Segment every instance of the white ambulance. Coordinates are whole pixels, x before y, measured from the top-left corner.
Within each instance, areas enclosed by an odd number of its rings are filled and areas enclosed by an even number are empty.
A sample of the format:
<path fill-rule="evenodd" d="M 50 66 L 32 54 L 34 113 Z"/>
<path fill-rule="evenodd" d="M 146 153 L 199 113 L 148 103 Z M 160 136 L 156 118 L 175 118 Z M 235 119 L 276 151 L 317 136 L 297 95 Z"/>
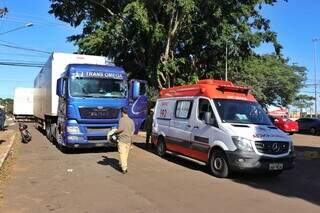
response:
<path fill-rule="evenodd" d="M 264 172 L 271 175 L 278 175 L 284 170 L 290 169 L 294 167 L 294 147 L 292 141 L 289 136 L 274 126 L 262 108 L 250 92 L 251 88 L 247 87 L 237 86 L 228 81 L 214 80 L 201 80 L 197 84 L 174 87 L 162 90 L 156 104 L 155 108 L 152 139 L 152 143 L 156 145 L 158 154 L 163 157 L 167 151 L 192 158 L 206 163 L 214 176 L 221 177 L 226 177 L 230 175 L 232 171 L 257 171 Z"/>

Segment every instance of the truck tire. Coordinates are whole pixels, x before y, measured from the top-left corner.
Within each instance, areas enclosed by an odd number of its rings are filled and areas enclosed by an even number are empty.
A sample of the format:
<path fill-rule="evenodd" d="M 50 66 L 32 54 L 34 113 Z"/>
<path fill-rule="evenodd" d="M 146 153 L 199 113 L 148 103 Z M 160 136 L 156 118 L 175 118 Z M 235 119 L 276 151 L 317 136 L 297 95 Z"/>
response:
<path fill-rule="evenodd" d="M 222 150 L 218 149 L 217 150 L 213 150 L 213 151 L 210 156 L 208 164 L 210 172 L 216 177 L 221 178 L 225 178 L 229 176 L 230 174 L 230 170 L 227 159 L 225 154 Z"/>
<path fill-rule="evenodd" d="M 54 142 L 54 137 L 52 132 L 52 128 L 50 123 L 49 122 L 46 126 L 46 136 L 47 138 L 50 142 Z"/>
<path fill-rule="evenodd" d="M 63 145 L 63 138 L 62 133 L 61 135 L 57 129 L 56 134 L 56 143 L 57 149 L 58 147 L 61 152 L 66 154 L 71 152 L 71 148 L 67 147 L 68 146 Z"/>
<path fill-rule="evenodd" d="M 48 123 L 46 123 L 45 127 L 45 131 L 46 137 L 49 141 L 50 139 L 49 140 L 51 132 L 50 128 L 50 124 Z"/>
<path fill-rule="evenodd" d="M 166 146 L 164 140 L 164 138 L 163 137 L 159 137 L 157 145 L 157 152 L 158 156 L 163 157 L 165 156 L 166 152 Z"/>

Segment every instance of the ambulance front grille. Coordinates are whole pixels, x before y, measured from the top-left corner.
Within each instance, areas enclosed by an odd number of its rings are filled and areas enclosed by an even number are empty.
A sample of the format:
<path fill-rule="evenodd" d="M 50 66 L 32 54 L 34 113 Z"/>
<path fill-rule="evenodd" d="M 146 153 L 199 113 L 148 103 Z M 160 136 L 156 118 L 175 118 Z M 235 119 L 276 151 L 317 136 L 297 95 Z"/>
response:
<path fill-rule="evenodd" d="M 256 141 L 255 143 L 256 149 L 257 149 L 259 153 L 273 155 L 278 155 L 287 153 L 289 150 L 289 143 L 287 142 L 268 141 Z"/>

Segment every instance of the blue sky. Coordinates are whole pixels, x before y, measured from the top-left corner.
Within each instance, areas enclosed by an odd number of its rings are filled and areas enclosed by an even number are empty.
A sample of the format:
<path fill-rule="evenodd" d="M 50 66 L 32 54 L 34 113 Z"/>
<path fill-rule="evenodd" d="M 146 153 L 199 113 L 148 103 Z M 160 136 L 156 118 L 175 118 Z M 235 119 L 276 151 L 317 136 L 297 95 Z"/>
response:
<path fill-rule="evenodd" d="M 0 45 L 8 43 L 20 46 L 48 51 L 67 52 L 74 52 L 77 48 L 70 43 L 66 41 L 66 37 L 80 31 L 80 29 L 75 29 L 64 23 L 59 21 L 52 16 L 48 14 L 50 4 L 49 0 L 30 0 L 28 4 L 18 0 L 0 0 L 0 7 L 6 6 L 9 10 L 8 14 L 4 19 L 0 19 L 0 33 L 18 27 L 22 26 L 29 22 L 34 23 L 34 26 L 6 34 L 0 36 Z M 274 6 L 263 6 L 263 14 L 271 20 L 272 29 L 278 33 L 278 38 L 283 47 L 283 55 L 289 58 L 291 63 L 295 63 L 308 68 L 308 79 L 307 83 L 313 83 L 314 79 L 313 50 L 312 38 L 320 37 L 320 1 L 316 0 L 290 0 L 287 2 L 281 0 Z M 0 65 L 0 97 L 13 97 L 14 87 L 33 87 L 33 80 L 41 68 L 12 67 Z M 19 61 L 43 62 L 47 59 L 48 55 L 12 49 L 0 46 L 0 61 L 6 61 L 10 60 Z M 269 53 L 273 51 L 271 45 L 263 45 L 257 49 L 257 53 Z M 302 90 L 307 94 L 312 95 L 313 88 L 309 87 Z M 317 46 L 320 57 L 320 41 Z M 320 80 L 320 71 L 318 76 Z"/>
<path fill-rule="evenodd" d="M 73 44 L 66 41 L 66 37 L 79 32 L 79 29 L 75 29 L 64 23 L 59 21 L 52 16 L 48 14 L 50 4 L 49 0 L 31 0 L 27 3 L 20 0 L 0 0 L 0 8 L 5 6 L 8 8 L 9 12 L 4 19 L 0 19 L 0 61 L 20 61 L 45 62 L 49 56 L 48 54 L 41 54 L 33 52 L 18 50 L 1 46 L 1 44 L 7 44 L 42 50 L 50 52 L 54 51 L 59 52 L 74 52 L 76 49 Z M 0 97 L 13 97 L 15 87 L 33 87 L 33 80 L 41 68 L 16 67 L 6 66 L 0 66 Z M 33 22 L 34 26 L 15 31 L 7 34 L 1 35 L 1 33 L 24 25 L 29 22 Z"/>

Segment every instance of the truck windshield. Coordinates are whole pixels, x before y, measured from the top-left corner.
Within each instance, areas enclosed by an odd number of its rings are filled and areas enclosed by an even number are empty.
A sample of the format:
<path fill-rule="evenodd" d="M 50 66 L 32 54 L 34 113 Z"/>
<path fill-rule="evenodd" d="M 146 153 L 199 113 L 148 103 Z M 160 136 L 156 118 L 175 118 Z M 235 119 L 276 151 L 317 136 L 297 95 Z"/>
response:
<path fill-rule="evenodd" d="M 127 93 L 127 82 L 124 80 L 113 79 L 97 78 L 89 78 L 78 77 L 74 78 L 71 78 L 70 83 L 70 92 L 71 96 L 76 97 L 85 97 L 106 98 L 122 98 L 126 97 Z"/>
<path fill-rule="evenodd" d="M 256 102 L 246 101 L 240 100 L 218 99 L 214 99 L 214 102 L 219 114 L 222 121 L 222 122 L 231 123 L 251 124 L 264 125 L 272 125 L 271 121 L 270 120 L 260 105 Z"/>

